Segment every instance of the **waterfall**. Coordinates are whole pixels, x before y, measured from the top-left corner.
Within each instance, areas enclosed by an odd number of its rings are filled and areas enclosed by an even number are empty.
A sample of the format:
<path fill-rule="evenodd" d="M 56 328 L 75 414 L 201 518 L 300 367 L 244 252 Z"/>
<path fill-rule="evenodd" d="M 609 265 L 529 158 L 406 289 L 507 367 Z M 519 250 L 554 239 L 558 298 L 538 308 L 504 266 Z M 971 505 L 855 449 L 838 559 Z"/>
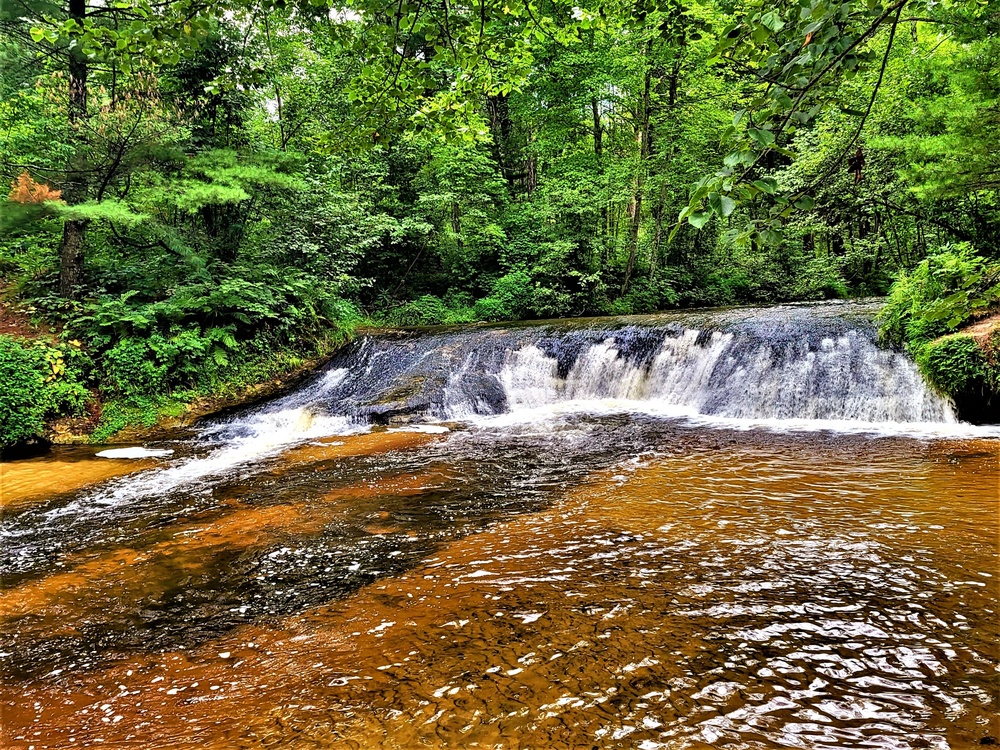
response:
<path fill-rule="evenodd" d="M 564 376 L 559 376 L 559 359 L 532 342 L 507 351 L 495 376 L 502 388 L 508 413 L 566 402 L 645 402 L 656 407 L 678 406 L 684 414 L 760 420 L 836 420 L 877 423 L 956 422 L 950 406 L 923 383 L 913 363 L 901 353 L 880 349 L 869 336 L 852 329 L 839 335 L 780 341 L 755 340 L 742 334 L 685 329 L 665 332 L 656 348 L 637 356 L 627 347 L 628 337 L 612 336 L 584 345 Z M 446 398 L 437 415 L 458 419 L 469 415 L 469 409 L 460 399 Z M 461 368 L 451 382 L 451 392 L 470 392 L 464 382 L 468 368 Z"/>
<path fill-rule="evenodd" d="M 323 370 L 292 392 L 238 413 L 202 424 L 195 439 L 162 467 L 110 481 L 60 506 L 42 511 L 41 525 L 64 525 L 74 518 L 128 505 L 136 511 L 178 491 L 192 495 L 209 492 L 221 480 L 253 476 L 290 447 L 312 440 L 367 431 L 374 424 L 448 422 L 495 430 L 524 422 L 546 432 L 586 415 L 633 414 L 677 420 L 689 426 L 732 429 L 827 430 L 935 438 L 997 435 L 997 427 L 977 427 L 958 422 L 950 404 L 924 384 L 914 363 L 903 353 L 878 346 L 872 303 L 826 304 L 676 313 L 630 318 L 465 327 L 461 329 L 386 332 L 362 336 L 338 353 Z M 0 537 L 11 538 L 22 532 L 8 528 Z"/>
<path fill-rule="evenodd" d="M 316 396 L 315 408 L 370 421 L 387 422 L 419 416 L 458 421 L 521 413 L 552 407 L 563 409 L 644 410 L 657 414 L 756 422 L 875 424 L 954 424 L 957 420 L 949 403 L 925 385 L 914 364 L 904 353 L 880 347 L 871 318 L 872 305 L 825 305 L 700 313 L 685 313 L 629 319 L 482 328 L 369 337 L 340 355 L 334 365 L 350 373 L 342 381 Z"/>

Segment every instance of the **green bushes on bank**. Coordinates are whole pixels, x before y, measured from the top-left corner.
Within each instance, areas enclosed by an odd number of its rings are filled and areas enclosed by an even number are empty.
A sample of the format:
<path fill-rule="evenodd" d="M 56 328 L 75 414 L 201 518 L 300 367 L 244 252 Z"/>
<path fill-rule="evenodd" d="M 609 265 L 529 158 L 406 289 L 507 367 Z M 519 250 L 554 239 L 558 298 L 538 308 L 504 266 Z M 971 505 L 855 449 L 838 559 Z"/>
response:
<path fill-rule="evenodd" d="M 80 355 L 74 345 L 54 345 L 39 341 L 33 342 L 22 341 L 6 336 L 0 336 L 0 449 L 41 436 L 45 428 L 46 420 L 56 416 L 82 413 L 88 395 L 76 360 Z"/>
<path fill-rule="evenodd" d="M 236 268 L 220 280 L 178 287 L 168 298 L 146 301 L 132 293 L 98 298 L 83 305 L 77 314 L 67 317 L 65 325 L 90 346 L 101 365 L 94 375 L 106 404 L 95 439 L 102 440 L 129 424 L 152 425 L 162 413 L 177 408 L 177 402 L 214 394 L 274 377 L 311 357 L 322 355 L 348 339 L 358 316 L 353 307 L 338 297 L 334 288 L 290 271 L 280 275 L 273 269 L 258 271 Z"/>
<path fill-rule="evenodd" d="M 970 335 L 958 332 L 960 328 L 1000 306 L 1000 264 L 977 255 L 972 247 L 965 242 L 934 252 L 909 273 L 901 273 L 893 285 L 886 305 L 880 313 L 880 335 L 886 343 L 903 347 L 913 355 L 922 373 L 934 387 L 946 395 L 964 402 L 974 398 L 988 403 L 1000 389 L 1000 364 L 995 360 L 993 344 L 982 344 Z"/>
<path fill-rule="evenodd" d="M 40 294 L 33 300 L 34 310 L 60 326 L 65 344 L 24 343 L 5 338 L 0 353 L 1 445 L 8 446 L 43 435 L 46 422 L 57 416 L 80 413 L 91 388 L 101 401 L 100 422 L 91 439 L 101 443 L 129 425 L 152 426 L 162 415 L 175 413 L 195 398 L 228 395 L 241 388 L 281 376 L 307 360 L 325 354 L 348 339 L 359 316 L 354 306 L 339 297 L 337 286 L 292 269 L 234 264 L 166 289 L 145 278 L 141 288 L 121 293 L 102 292 L 74 302 Z"/>
<path fill-rule="evenodd" d="M 992 262 L 978 255 L 968 243 L 958 243 L 931 254 L 910 272 L 902 272 L 892 286 L 886 305 L 880 315 L 882 337 L 888 343 L 906 347 L 915 353 L 926 342 L 954 331 L 980 314 L 1000 304 L 1000 263 Z"/>
<path fill-rule="evenodd" d="M 955 334 L 934 340 L 920 347 L 916 356 L 918 366 L 931 383 L 941 392 L 951 395 L 962 393 L 983 393 L 996 389 L 1000 369 L 990 363 L 982 347 L 973 337 L 961 334 Z"/>

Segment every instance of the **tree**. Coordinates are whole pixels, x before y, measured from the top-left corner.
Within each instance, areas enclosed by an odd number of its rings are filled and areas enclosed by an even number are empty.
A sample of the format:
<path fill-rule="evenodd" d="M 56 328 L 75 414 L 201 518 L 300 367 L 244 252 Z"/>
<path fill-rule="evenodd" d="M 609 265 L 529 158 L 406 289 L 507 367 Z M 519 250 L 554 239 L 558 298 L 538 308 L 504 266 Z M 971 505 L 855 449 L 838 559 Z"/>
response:
<path fill-rule="evenodd" d="M 63 197 L 71 205 L 84 204 L 106 185 L 107 174 L 95 185 L 95 170 L 88 160 L 88 124 L 95 114 L 90 92 L 94 84 L 92 73 L 96 71 L 110 88 L 112 106 L 118 106 L 118 78 L 132 74 L 137 63 L 153 65 L 163 61 L 176 62 L 183 51 L 207 29 L 208 21 L 204 14 L 213 4 L 199 0 L 173 0 L 169 2 L 90 2 L 86 0 L 67 0 L 63 2 L 26 2 L 7 5 L 0 21 L 3 34 L 33 48 L 36 66 L 65 72 L 65 107 L 66 141 L 71 151 L 61 182 Z M 60 292 L 70 298 L 79 286 L 88 216 L 83 212 L 65 219 L 61 248 Z"/>
<path fill-rule="evenodd" d="M 733 146 L 722 169 L 696 183 L 680 219 L 700 228 L 713 216 L 725 217 L 737 203 L 756 201 L 767 207 L 765 215 L 749 224 L 745 240 L 780 241 L 782 224 L 797 210 L 808 210 L 814 203 L 810 193 L 850 158 L 878 97 L 901 23 L 923 20 L 927 5 L 911 0 L 826 2 L 813 0 L 805 4 L 787 2 L 775 4 L 752 0 L 739 6 L 732 23 L 722 32 L 716 50 L 716 60 L 753 83 L 747 106 L 736 112 L 728 136 Z M 796 133 L 812 124 L 818 115 L 834 106 L 857 119 L 841 151 L 817 181 L 786 196 L 766 173 L 768 168 L 800 156 L 793 147 Z M 996 12 L 974 0 L 959 0 L 946 6 L 935 5 L 929 10 L 931 23 L 946 23 L 957 8 L 971 20 L 982 22 Z M 870 93 L 864 101 L 845 106 L 840 94 L 844 82 L 868 71 L 874 72 Z"/>

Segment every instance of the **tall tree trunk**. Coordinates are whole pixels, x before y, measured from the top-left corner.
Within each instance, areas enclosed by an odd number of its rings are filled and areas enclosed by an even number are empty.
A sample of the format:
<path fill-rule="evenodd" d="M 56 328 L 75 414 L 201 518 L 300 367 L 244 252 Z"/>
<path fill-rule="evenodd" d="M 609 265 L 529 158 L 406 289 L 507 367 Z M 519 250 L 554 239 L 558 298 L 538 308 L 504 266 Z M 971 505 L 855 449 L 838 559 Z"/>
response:
<path fill-rule="evenodd" d="M 519 177 L 518 172 L 514 166 L 514 151 L 511 137 L 513 132 L 513 124 L 509 111 L 509 96 L 503 93 L 487 95 L 486 105 L 495 158 L 503 175 L 507 181 L 511 190 L 515 190 L 515 183 Z M 525 164 L 525 170 L 530 172 L 530 165 Z"/>
<path fill-rule="evenodd" d="M 74 149 L 67 171 L 67 178 L 63 192 L 64 199 L 71 205 L 85 201 L 87 196 L 86 157 L 83 148 L 85 140 L 82 133 L 87 112 L 87 87 L 88 63 L 78 46 L 70 52 L 68 71 L 69 75 L 69 106 L 68 110 L 69 140 Z M 65 221 L 60 258 L 60 294 L 64 297 L 71 298 L 75 296 L 81 275 L 85 236 L 88 222 L 84 220 Z M 69 17 L 83 26 L 87 9 L 86 0 L 69 0 Z"/>
<path fill-rule="evenodd" d="M 678 56 L 675 60 L 667 77 L 667 110 L 669 114 L 669 121 L 673 124 L 678 124 L 677 105 L 683 60 L 683 56 Z M 661 179 L 660 189 L 656 209 L 656 234 L 651 254 L 649 279 L 653 279 L 663 236 L 663 216 L 666 208 L 667 190 L 666 183 Z M 671 140 L 665 165 L 671 165 L 679 147 L 676 138 L 671 139 L 669 133 L 667 138 Z M 665 255 L 667 263 L 677 258 L 684 260 L 679 251 L 671 251 L 669 245 Z M 675 135 L 677 130 L 671 130 Z"/>
<path fill-rule="evenodd" d="M 629 238 L 629 255 L 621 290 L 622 295 L 626 294 L 631 277 L 635 269 L 638 247 L 638 239 L 641 223 L 645 168 L 650 151 L 650 135 L 649 130 L 651 107 L 652 68 L 646 68 L 642 98 L 639 104 L 636 121 L 636 140 L 639 147 L 639 159 L 636 172 L 635 187 L 631 208 L 631 222 Z M 647 57 L 651 49 L 651 42 L 647 47 Z"/>
<path fill-rule="evenodd" d="M 593 124 L 594 151 L 599 168 L 602 162 L 603 150 L 603 127 L 600 112 L 598 99 L 595 97 L 591 97 L 591 104 Z"/>
<path fill-rule="evenodd" d="M 649 269 L 648 277 L 651 282 L 654 278 L 658 259 L 659 249 L 661 245 L 663 236 L 663 216 L 665 208 L 666 192 L 666 184 L 661 182 L 659 191 L 657 201 L 653 209 L 653 214 L 655 221 L 655 230 L 652 245 L 650 250 Z"/>
<path fill-rule="evenodd" d="M 593 122 L 593 129 L 594 151 L 597 164 L 597 171 L 599 178 L 603 178 L 604 173 L 603 158 L 603 141 L 604 129 L 598 100 L 595 95 L 591 100 L 591 106 Z M 609 230 L 608 205 L 607 200 L 602 200 L 600 210 L 600 222 L 598 232 L 599 253 L 598 260 L 598 271 L 602 274 L 606 263 Z"/>

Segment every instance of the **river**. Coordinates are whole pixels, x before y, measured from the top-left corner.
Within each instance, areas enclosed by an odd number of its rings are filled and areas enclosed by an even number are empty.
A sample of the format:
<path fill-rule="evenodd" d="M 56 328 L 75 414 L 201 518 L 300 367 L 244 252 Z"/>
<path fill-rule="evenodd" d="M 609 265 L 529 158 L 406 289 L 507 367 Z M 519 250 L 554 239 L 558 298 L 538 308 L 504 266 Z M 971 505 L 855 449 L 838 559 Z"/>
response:
<path fill-rule="evenodd" d="M 374 335 L 359 339 L 305 385 L 280 399 L 200 425 L 193 434 L 150 446 L 173 454 L 136 460 L 98 458 L 99 447 L 55 448 L 48 456 L 3 464 L 2 747 L 273 748 L 962 748 L 1000 743 L 1000 465 L 997 427 L 965 425 L 921 380 L 910 360 L 875 343 L 871 303 L 841 303 Z"/>

